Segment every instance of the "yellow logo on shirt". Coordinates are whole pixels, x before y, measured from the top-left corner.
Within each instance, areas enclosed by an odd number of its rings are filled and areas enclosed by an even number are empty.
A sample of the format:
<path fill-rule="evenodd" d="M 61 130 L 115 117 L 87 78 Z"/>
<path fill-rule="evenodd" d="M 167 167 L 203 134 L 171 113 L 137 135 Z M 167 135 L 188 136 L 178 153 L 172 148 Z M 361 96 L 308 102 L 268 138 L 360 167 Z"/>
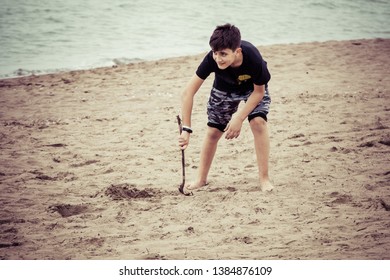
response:
<path fill-rule="evenodd" d="M 251 76 L 246 74 L 244 75 L 242 75 L 238 76 L 237 80 L 238 84 L 242 84 L 241 83 L 246 81 L 252 78 L 251 77 Z"/>

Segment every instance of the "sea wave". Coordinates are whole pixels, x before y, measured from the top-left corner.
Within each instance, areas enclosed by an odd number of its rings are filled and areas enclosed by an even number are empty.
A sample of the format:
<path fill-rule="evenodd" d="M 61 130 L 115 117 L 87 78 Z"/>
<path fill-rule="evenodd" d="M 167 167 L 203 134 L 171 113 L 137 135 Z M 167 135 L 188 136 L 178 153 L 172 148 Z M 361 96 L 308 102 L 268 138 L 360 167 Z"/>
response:
<path fill-rule="evenodd" d="M 196 54 L 209 50 L 208 38 L 216 25 L 228 22 L 235 24 L 240 28 L 243 37 L 256 45 L 263 45 L 317 41 L 357 39 L 364 38 L 390 38 L 390 1 L 370 0 L 309 0 L 295 1 L 237 0 L 228 4 L 222 0 L 208 1 L 164 0 L 160 1 L 144 0 L 118 0 L 106 1 L 92 0 L 84 1 L 70 0 L 66 1 L 54 0 L 33 1 L 29 0 L 4 0 L 0 9 L 0 39 L 2 51 L 0 53 L 0 78 L 23 75 L 45 73 L 122 64 L 136 60 L 152 60 L 169 57 Z"/>

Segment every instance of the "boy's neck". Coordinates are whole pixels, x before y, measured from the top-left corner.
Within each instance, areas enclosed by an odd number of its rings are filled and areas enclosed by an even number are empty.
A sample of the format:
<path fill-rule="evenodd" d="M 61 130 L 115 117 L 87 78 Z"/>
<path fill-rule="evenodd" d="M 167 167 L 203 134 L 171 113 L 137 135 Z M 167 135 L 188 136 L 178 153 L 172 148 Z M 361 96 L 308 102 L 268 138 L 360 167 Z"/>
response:
<path fill-rule="evenodd" d="M 235 68 L 237 68 L 241 66 L 243 62 L 243 57 L 242 52 L 238 52 L 236 55 L 236 59 L 235 60 L 231 65 L 230 67 Z"/>

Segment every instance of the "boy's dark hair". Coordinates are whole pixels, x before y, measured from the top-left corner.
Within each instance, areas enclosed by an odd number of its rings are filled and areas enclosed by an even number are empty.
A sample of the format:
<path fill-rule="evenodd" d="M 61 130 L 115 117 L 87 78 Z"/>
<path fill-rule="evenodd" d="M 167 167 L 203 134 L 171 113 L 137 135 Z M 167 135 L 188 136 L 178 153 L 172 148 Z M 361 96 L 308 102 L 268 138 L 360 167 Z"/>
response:
<path fill-rule="evenodd" d="M 230 49 L 234 51 L 241 46 L 241 35 L 239 29 L 235 26 L 228 23 L 224 25 L 217 26 L 210 38 L 209 43 L 210 46 L 213 51 L 219 51 L 225 49 Z"/>

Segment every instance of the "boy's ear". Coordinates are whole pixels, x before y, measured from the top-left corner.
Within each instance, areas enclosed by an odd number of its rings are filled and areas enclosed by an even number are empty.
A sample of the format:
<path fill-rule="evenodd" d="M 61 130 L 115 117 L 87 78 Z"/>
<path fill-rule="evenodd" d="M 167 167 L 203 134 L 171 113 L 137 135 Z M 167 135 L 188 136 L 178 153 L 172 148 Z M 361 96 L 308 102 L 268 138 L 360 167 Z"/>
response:
<path fill-rule="evenodd" d="M 242 47 L 241 49 L 240 47 L 236 49 L 235 52 L 236 54 L 240 54 L 242 51 Z"/>

